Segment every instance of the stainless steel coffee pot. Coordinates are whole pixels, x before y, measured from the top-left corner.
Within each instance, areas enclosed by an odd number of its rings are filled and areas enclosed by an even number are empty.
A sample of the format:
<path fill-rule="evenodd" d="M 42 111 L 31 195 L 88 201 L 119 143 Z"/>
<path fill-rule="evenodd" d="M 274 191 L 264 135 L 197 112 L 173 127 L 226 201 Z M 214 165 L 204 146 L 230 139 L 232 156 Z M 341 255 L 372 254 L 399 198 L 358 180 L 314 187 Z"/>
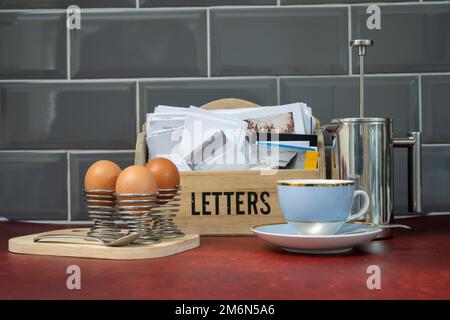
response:
<path fill-rule="evenodd" d="M 357 188 L 367 192 L 371 200 L 369 209 L 363 220 L 364 222 L 379 225 L 385 225 L 393 222 L 393 172 L 394 168 L 393 159 L 393 147 L 408 147 L 408 169 L 409 210 L 415 212 L 421 212 L 422 208 L 421 193 L 421 136 L 419 132 L 413 132 L 406 138 L 393 138 L 392 129 L 392 120 L 388 118 L 346 118 L 344 119 L 333 119 L 330 125 L 325 126 L 325 130 L 332 134 L 331 157 L 331 173 L 333 179 L 347 179 L 355 181 Z M 390 236 L 391 229 L 386 229 L 378 238 L 385 238 Z M 360 207 L 355 203 L 355 208 Z"/>
<path fill-rule="evenodd" d="M 388 118 L 364 118 L 364 58 L 368 47 L 374 43 L 370 40 L 365 39 L 351 40 L 350 45 L 357 48 L 360 62 L 360 118 L 353 118 L 333 119 L 330 124 L 323 127 L 332 137 L 331 158 L 331 171 L 333 179 L 347 179 L 356 181 L 356 188 L 367 192 L 371 200 L 371 204 L 363 222 L 378 225 L 385 225 L 393 222 L 393 176 L 393 147 L 408 147 L 408 191 L 409 211 L 418 213 L 422 211 L 421 184 L 421 132 L 411 132 L 407 138 L 393 138 L 393 121 Z M 391 234 L 391 229 L 385 229 L 378 238 L 388 238 Z M 358 209 L 358 205 L 354 203 L 354 208 Z"/>

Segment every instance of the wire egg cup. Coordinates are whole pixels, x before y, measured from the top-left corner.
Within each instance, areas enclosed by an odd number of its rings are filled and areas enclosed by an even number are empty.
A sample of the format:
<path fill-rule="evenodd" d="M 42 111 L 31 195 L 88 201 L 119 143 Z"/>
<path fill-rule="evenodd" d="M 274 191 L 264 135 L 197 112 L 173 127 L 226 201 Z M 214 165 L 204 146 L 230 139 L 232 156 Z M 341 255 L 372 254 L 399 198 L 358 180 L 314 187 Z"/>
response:
<path fill-rule="evenodd" d="M 123 235 L 120 228 L 116 225 L 118 215 L 116 208 L 116 199 L 114 194 L 114 190 L 103 190 L 98 189 L 94 190 L 84 190 L 85 199 L 88 217 L 94 224 L 87 233 L 90 236 L 98 237 L 104 239 L 114 239 L 119 238 Z"/>
<path fill-rule="evenodd" d="M 176 238 L 184 236 L 184 233 L 176 226 L 174 222 L 174 218 L 179 210 L 180 206 L 181 198 L 181 186 L 178 186 L 174 188 L 158 188 L 158 197 L 156 201 L 157 206 L 152 209 L 152 213 L 151 215 L 154 219 L 154 221 L 152 229 L 155 235 L 159 236 L 160 238 L 165 239 Z"/>
<path fill-rule="evenodd" d="M 136 194 L 138 193 L 120 194 L 116 194 L 116 206 L 118 214 L 118 218 L 126 224 L 128 229 L 128 234 L 135 233 L 139 233 L 140 235 L 139 239 L 133 242 L 139 244 L 153 244 L 161 242 L 161 238 L 154 233 L 153 228 L 153 223 L 154 219 L 152 215 L 152 209 L 157 206 L 157 202 L 158 194 Z"/>

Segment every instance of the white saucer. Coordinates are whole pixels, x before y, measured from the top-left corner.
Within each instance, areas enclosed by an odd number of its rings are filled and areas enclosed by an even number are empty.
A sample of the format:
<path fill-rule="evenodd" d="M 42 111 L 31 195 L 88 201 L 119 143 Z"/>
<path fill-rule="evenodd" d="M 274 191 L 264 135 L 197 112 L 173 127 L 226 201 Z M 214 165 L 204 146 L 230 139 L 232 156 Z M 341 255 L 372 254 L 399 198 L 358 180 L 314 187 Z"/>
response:
<path fill-rule="evenodd" d="M 354 246 L 361 245 L 370 241 L 383 231 L 381 228 L 366 225 L 347 223 L 335 234 L 331 235 L 299 235 L 289 224 L 275 224 L 255 227 L 250 229 L 259 237 L 269 242 L 280 246 L 283 250 L 291 252 L 309 254 L 335 254 L 347 252 L 352 250 Z"/>

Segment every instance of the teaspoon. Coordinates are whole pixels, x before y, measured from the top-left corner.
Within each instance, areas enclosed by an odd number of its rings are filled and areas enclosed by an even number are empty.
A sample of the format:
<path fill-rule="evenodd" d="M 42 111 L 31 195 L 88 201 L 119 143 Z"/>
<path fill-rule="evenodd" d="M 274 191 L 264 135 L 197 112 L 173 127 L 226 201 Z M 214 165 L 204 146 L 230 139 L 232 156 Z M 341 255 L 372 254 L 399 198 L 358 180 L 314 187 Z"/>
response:
<path fill-rule="evenodd" d="M 33 239 L 34 243 L 44 239 L 53 239 L 72 238 L 99 241 L 102 245 L 114 247 L 118 247 L 127 245 L 131 243 L 139 238 L 139 233 L 131 233 L 133 234 L 128 234 L 116 239 L 110 240 L 109 238 L 108 240 L 97 237 L 71 234 L 46 234 L 38 236 Z"/>

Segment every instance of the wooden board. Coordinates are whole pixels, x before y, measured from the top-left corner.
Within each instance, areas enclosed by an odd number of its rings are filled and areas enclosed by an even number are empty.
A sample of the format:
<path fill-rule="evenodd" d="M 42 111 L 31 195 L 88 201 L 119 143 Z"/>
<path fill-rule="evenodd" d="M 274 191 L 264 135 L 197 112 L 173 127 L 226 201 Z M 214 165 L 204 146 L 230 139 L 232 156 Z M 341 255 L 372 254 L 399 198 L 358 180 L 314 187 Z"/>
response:
<path fill-rule="evenodd" d="M 158 258 L 173 255 L 179 253 L 198 247 L 200 244 L 200 239 L 198 234 L 187 234 L 183 237 L 174 239 L 166 239 L 159 243 L 150 245 L 130 245 L 122 247 L 109 247 L 81 239 L 56 239 L 42 240 L 38 243 L 32 241 L 37 235 L 53 233 L 76 234 L 81 234 L 85 235 L 89 229 L 84 228 L 78 229 L 64 229 L 29 235 L 13 238 L 9 240 L 9 251 L 14 253 L 38 255 L 43 255 L 73 257 L 126 260 L 137 259 L 145 259 Z"/>
<path fill-rule="evenodd" d="M 251 227 L 258 225 L 285 222 L 279 208 L 276 184 L 276 180 L 293 179 L 324 179 L 326 175 L 324 140 L 319 121 L 316 118 L 316 126 L 315 131 L 318 137 L 319 163 L 319 170 L 287 169 L 280 169 L 274 174 L 267 175 L 258 170 L 220 171 L 203 171 L 181 172 L 181 185 L 182 189 L 180 210 L 175 218 L 175 222 L 185 233 L 197 233 L 203 235 L 251 235 Z M 200 107 L 206 109 L 226 109 L 259 107 L 255 103 L 240 99 L 228 98 L 210 102 Z M 146 165 L 148 154 L 148 148 L 145 140 L 146 134 L 146 126 L 144 123 L 143 130 L 139 135 L 136 144 L 135 165 Z M 254 206 L 252 201 L 256 197 L 257 201 Z"/>

